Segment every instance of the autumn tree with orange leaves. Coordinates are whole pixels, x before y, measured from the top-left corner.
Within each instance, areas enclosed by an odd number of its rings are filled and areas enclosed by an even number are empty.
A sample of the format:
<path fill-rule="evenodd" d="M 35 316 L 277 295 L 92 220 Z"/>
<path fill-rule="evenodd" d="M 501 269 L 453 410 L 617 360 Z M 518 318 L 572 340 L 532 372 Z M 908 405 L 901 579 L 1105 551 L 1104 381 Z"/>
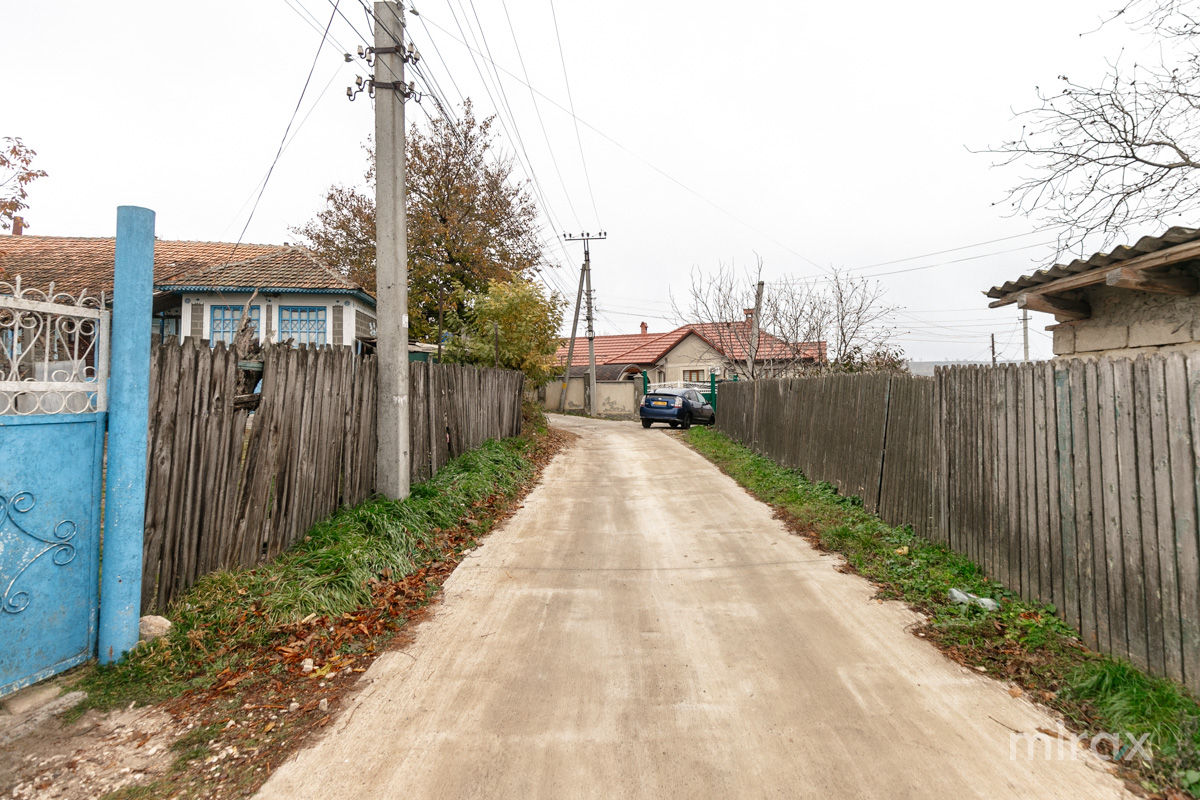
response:
<path fill-rule="evenodd" d="M 36 151 L 30 148 L 18 137 L 4 137 L 0 142 L 0 230 L 11 230 L 15 217 L 28 206 L 25 201 L 27 197 L 27 185 L 38 178 L 45 177 L 47 173 L 40 169 L 34 169 L 32 165 Z"/>
<path fill-rule="evenodd" d="M 511 181 L 512 161 L 496 155 L 491 117 L 477 121 L 469 100 L 462 105 L 460 119 L 435 118 L 425 130 L 414 124 L 407 135 L 406 191 L 410 337 L 431 342 L 448 320 L 469 321 L 478 297 L 487 294 L 490 284 L 533 278 L 544 255 L 537 233 L 537 210 L 525 184 Z M 350 278 L 370 288 L 374 288 L 375 260 L 374 151 L 368 144 L 367 190 L 334 185 L 327 194 L 325 209 L 303 226 L 292 229 L 302 243 Z"/>

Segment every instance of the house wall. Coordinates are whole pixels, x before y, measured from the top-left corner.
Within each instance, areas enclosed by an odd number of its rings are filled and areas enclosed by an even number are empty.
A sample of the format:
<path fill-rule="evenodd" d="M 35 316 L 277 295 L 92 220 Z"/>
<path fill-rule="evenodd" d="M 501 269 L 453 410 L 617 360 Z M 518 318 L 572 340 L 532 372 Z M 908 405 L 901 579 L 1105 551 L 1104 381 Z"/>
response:
<path fill-rule="evenodd" d="M 260 341 L 279 342 L 279 328 L 280 306 L 324 308 L 325 312 L 325 344 L 330 345 L 354 345 L 358 330 L 374 330 L 374 310 L 357 298 L 334 294 L 308 293 L 260 294 L 253 303 L 260 308 Z M 212 306 L 244 306 L 250 297 L 248 293 L 189 292 L 183 295 L 180 332 L 181 338 L 194 337 L 211 340 Z"/>
<path fill-rule="evenodd" d="M 1090 319 L 1057 324 L 1049 327 L 1053 334 L 1053 349 L 1056 357 L 1131 356 L 1152 352 L 1176 350 L 1200 350 L 1200 297 L 1167 295 L 1101 286 L 1084 289 L 1083 296 L 1092 308 Z"/>
<path fill-rule="evenodd" d="M 619 381 L 597 381 L 596 416 L 611 418 L 626 419 L 636 417 L 640 387 L 640 381 L 617 380 Z M 583 412 L 585 408 L 586 385 L 587 381 L 586 377 L 573 377 L 569 379 L 565 411 Z M 558 412 L 561 389 L 561 380 L 553 380 L 538 389 L 538 399 L 545 410 Z"/>
<path fill-rule="evenodd" d="M 661 370 L 664 374 L 663 381 L 682 381 L 684 370 L 698 370 L 702 372 L 703 380 L 707 381 L 710 370 L 715 368 L 720 376 L 724 377 L 724 360 L 708 343 L 694 334 L 690 334 L 669 351 L 658 361 L 650 372 L 652 382 L 658 382 L 657 371 Z"/>

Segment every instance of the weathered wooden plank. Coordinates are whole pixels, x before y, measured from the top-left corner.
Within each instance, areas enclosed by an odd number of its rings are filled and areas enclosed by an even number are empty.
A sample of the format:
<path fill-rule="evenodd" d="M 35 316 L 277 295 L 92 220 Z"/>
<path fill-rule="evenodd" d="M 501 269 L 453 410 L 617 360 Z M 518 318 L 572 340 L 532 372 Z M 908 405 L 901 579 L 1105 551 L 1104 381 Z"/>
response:
<path fill-rule="evenodd" d="M 1077 542 L 1076 509 L 1076 493 L 1077 487 L 1074 471 L 1075 460 L 1072 391 L 1069 370 L 1060 367 L 1051 369 L 1055 399 L 1055 427 L 1057 442 L 1056 481 L 1058 488 L 1058 505 L 1056 509 L 1060 522 L 1060 570 L 1063 593 L 1059 608 L 1064 620 L 1078 630 L 1082 630 L 1080 606 L 1080 579 Z"/>
<path fill-rule="evenodd" d="M 1101 472 L 1104 511 L 1103 519 L 1108 590 L 1109 646 L 1110 652 L 1124 658 L 1129 658 L 1129 641 L 1126 623 L 1126 603 L 1119 472 L 1117 437 L 1117 407 L 1114 377 L 1114 363 L 1108 359 L 1097 362 L 1099 383 L 1100 421 Z"/>
<path fill-rule="evenodd" d="M 1136 403 L 1133 387 L 1133 364 L 1130 360 L 1120 359 L 1112 362 L 1114 382 L 1114 409 L 1116 417 L 1118 500 L 1120 511 L 1119 543 L 1124 587 L 1123 596 L 1127 637 L 1128 658 L 1136 665 L 1144 669 L 1148 667 L 1148 644 L 1144 570 L 1141 548 L 1142 540 L 1140 528 L 1138 461 L 1136 441 Z"/>
<path fill-rule="evenodd" d="M 1164 674 L 1181 683 L 1184 678 L 1177 558 L 1175 539 L 1174 501 L 1171 474 L 1171 455 L 1169 443 L 1168 407 L 1164 358 L 1148 359 L 1148 377 L 1150 412 L 1150 438 L 1154 492 L 1155 532 L 1163 632 Z"/>
<path fill-rule="evenodd" d="M 1097 648 L 1112 653 L 1110 590 L 1107 557 L 1104 476 L 1102 464 L 1101 430 L 1104 425 L 1098 362 L 1089 360 L 1084 366 L 1084 379 L 1087 402 L 1085 413 L 1087 421 L 1088 453 L 1088 487 L 1090 495 L 1090 540 L 1091 544 Z"/>
<path fill-rule="evenodd" d="M 1142 356 L 1133 363 L 1133 409 L 1135 426 L 1137 493 L 1135 500 L 1139 513 L 1136 547 L 1140 546 L 1142 559 L 1140 574 L 1144 589 L 1147 656 L 1147 668 L 1159 676 L 1166 674 L 1160 570 L 1158 553 L 1154 471 L 1153 436 L 1151 423 L 1150 378 L 1150 360 Z"/>
<path fill-rule="evenodd" d="M 1197 540 L 1197 472 L 1197 463 L 1200 459 L 1200 367 L 1194 357 L 1187 359 L 1177 351 L 1166 356 L 1165 372 L 1167 391 L 1169 440 L 1174 511 L 1182 645 L 1185 684 L 1194 691 L 1200 691 L 1200 551 Z"/>

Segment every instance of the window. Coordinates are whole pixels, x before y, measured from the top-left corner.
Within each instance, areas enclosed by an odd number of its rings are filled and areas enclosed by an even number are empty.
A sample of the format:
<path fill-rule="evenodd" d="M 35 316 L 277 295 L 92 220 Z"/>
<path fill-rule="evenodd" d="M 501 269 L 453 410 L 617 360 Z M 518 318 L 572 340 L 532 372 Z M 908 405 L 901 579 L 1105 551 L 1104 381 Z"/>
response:
<path fill-rule="evenodd" d="M 703 370 L 683 370 L 683 382 L 693 382 L 702 383 L 707 379 Z"/>
<path fill-rule="evenodd" d="M 243 306 L 227 305 L 212 305 L 210 309 L 210 345 L 215 346 L 215 342 L 222 341 L 231 344 L 240 324 Z M 252 306 L 250 310 L 252 326 L 256 333 L 260 330 L 260 322 L 261 310 L 259 306 Z"/>
<path fill-rule="evenodd" d="M 169 336 L 179 336 L 180 328 L 180 315 L 160 313 L 153 316 L 152 327 L 152 335 L 164 340 Z"/>
<path fill-rule="evenodd" d="M 326 344 L 326 307 L 279 306 L 279 341 L 293 340 L 296 345 L 305 345 L 309 344 L 322 345 Z"/>

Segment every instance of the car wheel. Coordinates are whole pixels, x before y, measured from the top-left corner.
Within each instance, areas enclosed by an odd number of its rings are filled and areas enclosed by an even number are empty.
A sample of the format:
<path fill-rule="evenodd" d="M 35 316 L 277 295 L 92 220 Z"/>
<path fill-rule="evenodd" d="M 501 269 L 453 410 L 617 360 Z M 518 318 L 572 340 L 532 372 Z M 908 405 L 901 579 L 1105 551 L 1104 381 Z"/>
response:
<path fill-rule="evenodd" d="M 653 422 L 649 419 L 642 419 L 641 422 L 643 428 L 650 428 Z"/>
<path fill-rule="evenodd" d="M 677 421 L 671 421 L 668 423 L 670 428 L 674 429 L 679 427 L 679 422 Z"/>
<path fill-rule="evenodd" d="M 711 426 L 715 427 L 716 423 L 716 419 L 715 412 L 711 417 L 708 424 Z"/>
<path fill-rule="evenodd" d="M 685 430 L 690 428 L 692 423 L 691 415 L 687 413 L 683 418 L 680 424 L 680 427 Z"/>

